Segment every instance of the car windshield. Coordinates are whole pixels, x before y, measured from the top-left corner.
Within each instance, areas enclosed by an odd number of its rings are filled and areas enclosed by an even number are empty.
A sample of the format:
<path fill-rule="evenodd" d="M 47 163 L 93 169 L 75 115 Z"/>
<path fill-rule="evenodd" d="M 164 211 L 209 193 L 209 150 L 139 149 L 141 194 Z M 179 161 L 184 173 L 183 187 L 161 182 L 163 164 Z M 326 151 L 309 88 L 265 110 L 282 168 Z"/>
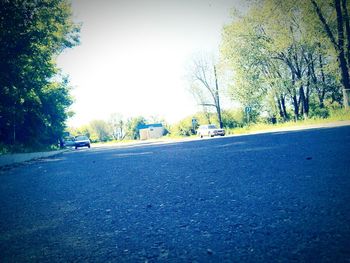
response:
<path fill-rule="evenodd" d="M 208 128 L 211 129 L 216 129 L 216 126 L 214 125 L 209 125 Z"/>
<path fill-rule="evenodd" d="M 78 136 L 74 139 L 79 140 L 87 140 L 89 139 L 85 136 Z"/>

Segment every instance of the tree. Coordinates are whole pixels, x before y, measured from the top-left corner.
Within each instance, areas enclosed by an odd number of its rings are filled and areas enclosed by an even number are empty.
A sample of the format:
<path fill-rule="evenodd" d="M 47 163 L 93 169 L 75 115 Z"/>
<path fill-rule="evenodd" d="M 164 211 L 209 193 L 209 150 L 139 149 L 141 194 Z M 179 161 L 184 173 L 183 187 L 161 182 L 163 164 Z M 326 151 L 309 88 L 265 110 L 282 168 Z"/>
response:
<path fill-rule="evenodd" d="M 201 106 L 205 107 L 214 107 L 216 111 L 219 124 L 220 128 L 224 127 L 223 126 L 221 114 L 220 96 L 219 89 L 217 69 L 217 65 L 213 61 L 213 59 L 209 59 L 208 56 L 201 55 L 193 59 L 191 67 L 189 74 L 190 84 L 190 90 Z"/>
<path fill-rule="evenodd" d="M 103 120 L 94 120 L 89 123 L 89 130 L 92 140 L 97 141 L 105 142 L 111 139 L 111 135 L 110 133 L 111 129 L 107 122 Z"/>
<path fill-rule="evenodd" d="M 142 125 L 146 124 L 146 120 L 144 117 L 140 116 L 138 117 L 136 117 L 128 119 L 126 123 L 126 136 L 131 139 L 134 140 L 136 140 L 140 138 L 139 129 L 140 125 Z"/>
<path fill-rule="evenodd" d="M 113 113 L 110 117 L 109 122 L 110 128 L 111 126 L 112 131 L 111 133 L 114 139 L 123 139 L 124 137 L 124 126 L 125 126 L 122 115 L 117 113 Z"/>
<path fill-rule="evenodd" d="M 26 147 L 44 145 L 55 143 L 58 137 L 62 134 L 65 121 L 69 114 L 67 108 L 72 102 L 69 92 L 68 78 L 60 76 L 54 60 L 61 51 L 79 43 L 79 26 L 73 23 L 71 16 L 71 8 L 68 1 L 53 0 L 33 1 L 24 1 L 18 0 L 8 1 L 4 0 L 0 2 L 0 95 L 1 99 L 0 108 L 0 143 L 6 145 L 13 145 L 20 144 Z"/>
<path fill-rule="evenodd" d="M 324 100 L 329 97 L 336 98 L 338 93 L 337 72 L 333 69 L 334 59 L 333 55 L 322 35 L 315 27 L 315 17 L 310 17 L 310 3 L 301 1 L 287 1 L 281 2 L 277 0 L 266 0 L 255 3 L 246 14 L 236 17 L 232 23 L 224 27 L 221 53 L 226 62 L 231 68 L 233 72 L 233 83 L 230 88 L 233 98 L 237 99 L 244 105 L 255 105 L 259 112 L 263 109 L 273 115 L 279 114 L 283 120 L 289 120 L 289 108 L 292 107 L 295 119 L 308 117 L 310 110 L 310 103 L 315 106 L 314 99 L 318 99 L 320 107 L 324 107 Z"/>
<path fill-rule="evenodd" d="M 345 108 L 349 108 L 349 97 L 348 92 L 350 92 L 350 78 L 349 74 L 350 66 L 350 25 L 348 11 L 349 7 L 346 0 L 323 1 L 322 3 L 319 3 L 315 0 L 310 0 L 314 8 L 314 10 L 323 26 L 325 32 L 333 46 L 336 52 L 340 70 L 341 74 L 341 81 L 343 88 L 343 103 Z M 336 12 L 336 29 L 332 26 L 334 21 L 331 21 L 331 17 L 330 15 L 328 21 L 324 13 L 331 13 Z"/>
<path fill-rule="evenodd" d="M 226 128 L 231 128 L 242 127 L 244 123 L 244 111 L 241 109 L 232 109 L 230 110 L 224 110 L 222 113 L 223 122 L 223 126 Z"/>
<path fill-rule="evenodd" d="M 170 131 L 171 134 L 179 136 L 188 136 L 195 135 L 196 133 L 196 129 L 200 126 L 198 125 L 205 124 L 215 122 L 215 119 L 217 119 L 217 117 L 215 113 L 207 113 L 199 112 L 197 113 L 189 116 L 181 120 L 175 124 L 171 126 Z M 192 120 L 194 119 L 198 120 L 194 128 L 193 126 Z"/>

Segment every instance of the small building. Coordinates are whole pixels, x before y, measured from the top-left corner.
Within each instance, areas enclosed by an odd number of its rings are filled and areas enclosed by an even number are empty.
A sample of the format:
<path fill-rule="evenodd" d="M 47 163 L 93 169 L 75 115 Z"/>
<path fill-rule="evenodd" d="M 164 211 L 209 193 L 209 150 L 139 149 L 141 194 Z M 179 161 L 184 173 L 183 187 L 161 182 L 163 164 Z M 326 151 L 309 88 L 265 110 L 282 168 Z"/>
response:
<path fill-rule="evenodd" d="M 138 126 L 140 137 L 141 140 L 156 139 L 162 137 L 164 134 L 164 128 L 162 124 L 160 123 L 157 123 L 153 124 L 146 124 L 140 125 Z"/>

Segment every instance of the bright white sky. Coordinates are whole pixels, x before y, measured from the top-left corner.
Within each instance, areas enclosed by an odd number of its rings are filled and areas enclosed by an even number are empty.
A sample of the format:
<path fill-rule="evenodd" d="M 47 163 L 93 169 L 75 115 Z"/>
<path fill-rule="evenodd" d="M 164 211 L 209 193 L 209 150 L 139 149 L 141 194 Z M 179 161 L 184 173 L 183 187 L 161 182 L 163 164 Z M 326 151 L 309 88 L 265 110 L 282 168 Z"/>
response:
<path fill-rule="evenodd" d="M 75 100 L 72 110 L 77 114 L 67 122 L 71 126 L 78 126 L 85 124 L 94 119 L 102 119 L 107 120 L 112 113 L 120 113 L 125 118 L 140 116 L 148 117 L 157 116 L 164 119 L 168 122 L 173 123 L 198 111 L 198 106 L 187 90 L 186 68 L 192 55 L 199 52 L 218 52 L 223 24 L 230 22 L 230 11 L 233 7 L 242 8 L 243 0 L 102 0 L 72 0 L 75 21 L 82 22 L 81 39 L 81 45 L 66 51 L 58 57 L 58 64 L 65 74 L 69 74 Z"/>

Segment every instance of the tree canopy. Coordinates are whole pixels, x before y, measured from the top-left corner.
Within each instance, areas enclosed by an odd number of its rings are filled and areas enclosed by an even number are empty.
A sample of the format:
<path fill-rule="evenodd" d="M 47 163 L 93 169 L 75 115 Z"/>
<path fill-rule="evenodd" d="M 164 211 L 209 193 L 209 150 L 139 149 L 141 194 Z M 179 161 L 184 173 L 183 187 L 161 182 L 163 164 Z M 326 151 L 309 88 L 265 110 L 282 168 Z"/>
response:
<path fill-rule="evenodd" d="M 339 52 L 333 47 L 332 40 L 326 30 L 323 30 L 325 25 L 319 18 L 318 13 L 322 12 L 330 32 L 337 32 L 347 25 L 346 19 L 337 25 L 335 4 L 341 0 L 327 1 L 290 1 L 264 0 L 254 2 L 249 11 L 244 14 L 236 13 L 231 23 L 224 27 L 221 49 L 222 56 L 233 72 L 232 77 L 231 93 L 233 98 L 240 101 L 244 106 L 248 105 L 259 111 L 264 110 L 268 112 L 271 117 L 278 117 L 284 120 L 304 118 L 316 113 L 320 109 L 327 111 L 325 104 L 341 104 L 344 100 L 344 106 L 348 105 L 346 93 L 340 94 L 346 89 L 346 82 L 342 73 Z M 342 13 L 345 18 L 348 8 L 347 0 L 342 0 Z M 348 43 L 343 36 L 344 43 Z"/>
<path fill-rule="evenodd" d="M 26 147 L 36 147 L 55 143 L 62 133 L 65 126 L 65 121 L 69 114 L 68 107 L 72 104 L 72 99 L 69 93 L 70 88 L 68 78 L 61 74 L 55 62 L 56 57 L 66 48 L 71 48 L 79 43 L 79 26 L 73 22 L 71 7 L 69 1 L 55 0 L 25 1 L 20 0 L 0 0 L 0 95 L 1 99 L 0 108 L 0 142 L 1 146 L 12 145 L 20 145 Z"/>

